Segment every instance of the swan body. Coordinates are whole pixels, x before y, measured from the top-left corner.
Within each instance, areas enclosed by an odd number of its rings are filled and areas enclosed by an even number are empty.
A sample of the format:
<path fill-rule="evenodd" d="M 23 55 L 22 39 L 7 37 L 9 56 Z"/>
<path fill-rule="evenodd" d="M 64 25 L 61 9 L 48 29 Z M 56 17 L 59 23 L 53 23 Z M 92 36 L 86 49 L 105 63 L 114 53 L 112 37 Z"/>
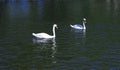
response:
<path fill-rule="evenodd" d="M 83 26 L 79 24 L 74 24 L 76 25 L 69 25 L 73 28 L 78 29 L 83 29 Z"/>
<path fill-rule="evenodd" d="M 55 38 L 56 37 L 55 32 L 55 26 L 57 29 L 57 24 L 54 24 L 53 27 L 53 35 L 50 35 L 46 33 L 32 33 L 32 35 L 38 38 L 46 38 L 44 39 Z"/>
<path fill-rule="evenodd" d="M 40 38 L 53 38 L 55 36 L 52 36 L 46 33 L 32 33 L 33 36 Z"/>
<path fill-rule="evenodd" d="M 83 18 L 83 25 L 77 24 L 73 25 L 69 25 L 73 28 L 76 29 L 86 29 L 85 22 L 86 24 L 86 20 L 87 19 Z"/>

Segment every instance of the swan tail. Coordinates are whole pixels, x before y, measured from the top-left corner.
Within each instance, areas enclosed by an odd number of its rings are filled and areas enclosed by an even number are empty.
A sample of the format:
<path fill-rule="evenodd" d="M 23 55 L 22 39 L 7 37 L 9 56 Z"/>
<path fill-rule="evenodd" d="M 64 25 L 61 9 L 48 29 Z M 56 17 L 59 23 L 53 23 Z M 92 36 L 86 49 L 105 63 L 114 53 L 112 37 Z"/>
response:
<path fill-rule="evenodd" d="M 71 28 L 72 27 L 74 26 L 70 24 Z"/>
<path fill-rule="evenodd" d="M 34 36 L 36 36 L 36 34 L 34 33 L 31 34 Z"/>

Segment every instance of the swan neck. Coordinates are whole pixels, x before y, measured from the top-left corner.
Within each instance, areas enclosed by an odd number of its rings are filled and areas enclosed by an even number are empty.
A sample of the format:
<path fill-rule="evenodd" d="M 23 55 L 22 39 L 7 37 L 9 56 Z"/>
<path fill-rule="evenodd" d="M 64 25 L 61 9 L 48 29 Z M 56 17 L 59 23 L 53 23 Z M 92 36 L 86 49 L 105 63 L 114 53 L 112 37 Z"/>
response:
<path fill-rule="evenodd" d="M 83 23 L 83 28 L 86 29 L 85 22 L 84 20 Z"/>
<path fill-rule="evenodd" d="M 53 37 L 57 36 L 55 34 L 55 26 L 53 26 Z"/>

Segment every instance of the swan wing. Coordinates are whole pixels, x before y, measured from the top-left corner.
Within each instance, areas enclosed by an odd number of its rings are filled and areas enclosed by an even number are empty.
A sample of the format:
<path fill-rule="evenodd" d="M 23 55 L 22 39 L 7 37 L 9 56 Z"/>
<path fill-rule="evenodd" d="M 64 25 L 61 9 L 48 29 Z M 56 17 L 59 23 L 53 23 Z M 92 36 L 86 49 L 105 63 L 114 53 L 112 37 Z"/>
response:
<path fill-rule="evenodd" d="M 38 33 L 37 32 L 36 37 L 43 38 L 50 38 L 52 36 L 46 33 Z"/>
<path fill-rule="evenodd" d="M 76 25 L 72 25 L 73 28 L 78 29 L 83 29 L 83 26 L 79 24 L 74 24 Z"/>
<path fill-rule="evenodd" d="M 83 26 L 79 24 L 77 24 L 73 26 L 77 27 L 83 27 Z"/>

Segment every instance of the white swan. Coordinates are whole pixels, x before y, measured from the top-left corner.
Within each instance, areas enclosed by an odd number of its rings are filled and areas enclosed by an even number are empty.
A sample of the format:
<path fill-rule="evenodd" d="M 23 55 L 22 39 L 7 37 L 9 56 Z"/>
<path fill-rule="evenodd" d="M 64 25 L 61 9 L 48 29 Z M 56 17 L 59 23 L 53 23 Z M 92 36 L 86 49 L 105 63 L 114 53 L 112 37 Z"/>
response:
<path fill-rule="evenodd" d="M 73 28 L 78 29 L 86 29 L 85 22 L 86 24 L 86 20 L 87 19 L 83 18 L 83 25 L 77 24 L 73 25 L 69 25 Z"/>
<path fill-rule="evenodd" d="M 32 35 L 38 38 L 46 38 L 44 39 L 55 38 L 56 37 L 55 32 L 55 27 L 58 28 L 56 23 L 55 25 L 54 23 L 53 28 L 53 35 L 50 35 L 46 33 L 32 33 Z"/>

